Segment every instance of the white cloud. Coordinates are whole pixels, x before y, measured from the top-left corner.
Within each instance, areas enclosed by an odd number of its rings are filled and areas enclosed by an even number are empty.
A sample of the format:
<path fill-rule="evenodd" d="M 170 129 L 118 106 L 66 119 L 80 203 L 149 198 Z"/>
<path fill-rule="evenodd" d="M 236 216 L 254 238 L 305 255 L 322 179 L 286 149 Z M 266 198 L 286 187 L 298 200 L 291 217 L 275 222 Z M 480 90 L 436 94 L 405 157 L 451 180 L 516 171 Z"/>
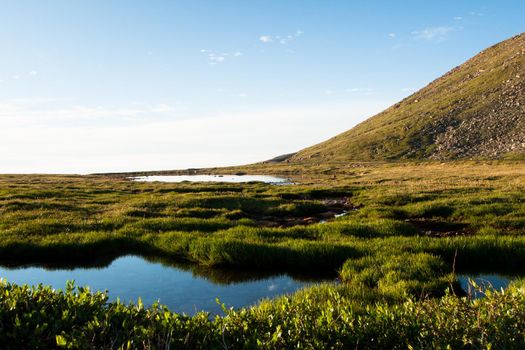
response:
<path fill-rule="evenodd" d="M 297 30 L 294 34 L 282 35 L 271 36 L 269 35 L 263 35 L 259 37 L 259 41 L 260 41 L 266 44 L 276 42 L 282 45 L 285 45 L 294 40 L 302 36 L 305 33 L 301 30 Z"/>
<path fill-rule="evenodd" d="M 264 35 L 259 37 L 259 40 L 264 43 L 268 43 L 273 41 L 273 38 L 272 37 L 267 35 Z"/>
<path fill-rule="evenodd" d="M 215 65 L 221 63 L 223 63 L 228 58 L 236 58 L 240 57 L 244 54 L 243 53 L 239 51 L 237 51 L 233 53 L 223 53 L 211 50 L 205 49 L 201 49 L 200 52 L 206 56 L 209 64 L 211 65 Z"/>
<path fill-rule="evenodd" d="M 225 56 L 221 56 L 211 55 L 209 56 L 209 60 L 213 62 L 214 63 L 220 63 L 224 61 L 225 60 Z"/>
<path fill-rule="evenodd" d="M 396 33 L 390 32 L 392 33 L 388 33 L 388 36 L 392 38 L 395 38 L 396 37 Z"/>
<path fill-rule="evenodd" d="M 28 73 L 30 76 L 35 76 L 39 73 L 37 71 L 33 70 Z"/>
<path fill-rule="evenodd" d="M 345 90 L 346 92 L 359 93 L 365 93 L 369 94 L 374 93 L 375 90 L 372 88 L 354 87 L 355 88 L 350 88 Z"/>
<path fill-rule="evenodd" d="M 454 20 L 458 20 L 458 21 L 463 19 L 463 17 L 459 16 L 453 17 Z"/>
<path fill-rule="evenodd" d="M 454 27 L 446 26 L 441 26 L 437 27 L 428 27 L 420 31 L 413 31 L 412 34 L 415 40 L 419 40 L 432 41 L 440 42 L 448 39 L 448 34 L 456 30 Z"/>

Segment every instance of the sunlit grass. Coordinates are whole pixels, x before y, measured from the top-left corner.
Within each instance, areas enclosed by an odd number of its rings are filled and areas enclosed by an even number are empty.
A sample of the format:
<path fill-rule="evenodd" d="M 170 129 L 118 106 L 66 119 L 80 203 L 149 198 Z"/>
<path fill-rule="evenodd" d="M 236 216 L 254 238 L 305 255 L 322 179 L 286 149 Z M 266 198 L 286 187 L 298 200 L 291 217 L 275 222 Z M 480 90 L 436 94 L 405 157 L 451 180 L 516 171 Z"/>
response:
<path fill-rule="evenodd" d="M 40 308 L 42 300 L 63 305 L 59 314 L 44 315 L 3 335 L 11 339 L 23 328 L 32 329 L 46 320 L 57 327 L 41 330 L 41 341 L 50 343 L 75 341 L 94 347 L 115 340 L 121 345 L 128 341 L 161 344 L 169 338 L 173 347 L 209 346 L 260 347 L 348 347 L 424 347 L 508 345 L 505 336 L 524 336 L 511 326 L 522 319 L 522 288 L 512 288 L 512 298 L 500 293 L 483 301 L 458 301 L 453 295 L 442 299 L 428 299 L 459 291 L 454 273 L 461 270 L 516 271 L 525 263 L 525 165 L 520 162 L 459 162 L 455 163 L 392 164 L 364 163 L 289 168 L 285 165 L 257 165 L 243 170 L 296 176 L 298 185 L 278 186 L 254 183 L 239 184 L 139 183 L 116 177 L 94 176 L 0 176 L 0 261 L 11 264 L 58 262 L 72 264 L 102 257 L 135 254 L 174 261 L 188 261 L 206 267 L 226 266 L 231 268 L 339 272 L 340 283 L 313 287 L 290 297 L 265 302 L 256 308 L 229 312 L 227 317 L 212 321 L 201 315 L 189 318 L 157 310 L 106 304 L 105 299 L 82 292 L 78 295 L 5 286 L 3 290 L 12 290 L 32 308 Z M 78 306 L 88 319 L 106 323 L 92 326 L 97 335 L 92 341 L 78 334 L 66 333 L 79 319 L 65 320 Z M 504 310 L 512 310 L 513 314 L 500 322 L 511 322 L 507 331 L 488 324 Z M 13 327 L 15 314 L 3 311 L 0 321 Z M 128 338 L 114 332 L 132 327 L 132 335 Z M 4 305 L 14 302 L 15 296 L 3 293 Z M 239 168 L 216 170 L 220 172 L 238 172 Z M 483 326 L 470 322 L 480 316 Z M 17 317 L 30 317 L 21 308 Z M 432 312 L 450 319 L 431 318 Z M 125 325 L 120 317 L 127 318 L 132 325 Z M 402 335 L 396 341 L 394 329 Z M 346 215 L 335 218 L 344 208 Z M 40 292 L 44 299 L 34 300 Z"/>

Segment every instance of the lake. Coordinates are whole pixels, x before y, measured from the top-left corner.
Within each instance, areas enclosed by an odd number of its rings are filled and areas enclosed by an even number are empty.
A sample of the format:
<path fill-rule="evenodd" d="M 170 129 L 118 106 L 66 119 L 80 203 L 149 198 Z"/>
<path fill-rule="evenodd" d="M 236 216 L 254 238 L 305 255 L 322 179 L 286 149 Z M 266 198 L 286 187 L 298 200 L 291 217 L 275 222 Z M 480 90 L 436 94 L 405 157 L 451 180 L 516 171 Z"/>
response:
<path fill-rule="evenodd" d="M 0 267 L 0 277 L 17 284 L 35 285 L 40 283 L 52 286 L 56 289 L 64 289 L 67 280 L 74 280 L 77 286 L 90 286 L 91 290 L 108 290 L 110 300 L 135 301 L 140 297 L 145 305 L 150 305 L 157 300 L 166 305 L 173 311 L 190 315 L 202 310 L 215 314 L 222 313 L 220 306 L 215 302 L 216 298 L 229 307 L 239 308 L 253 305 L 263 298 L 270 298 L 294 292 L 301 288 L 326 279 L 317 277 L 292 276 L 288 274 L 279 274 L 275 275 L 245 271 L 222 270 L 210 269 L 188 264 L 172 266 L 135 256 L 125 256 L 116 259 L 106 267 L 98 268 L 68 268 L 52 269 L 41 267 Z"/>
<path fill-rule="evenodd" d="M 170 175 L 168 176 L 147 176 L 135 177 L 129 178 L 134 181 L 145 182 L 164 182 L 177 183 L 186 181 L 191 182 L 217 182 L 236 183 L 259 182 L 278 185 L 293 184 L 289 179 L 265 175 Z"/>

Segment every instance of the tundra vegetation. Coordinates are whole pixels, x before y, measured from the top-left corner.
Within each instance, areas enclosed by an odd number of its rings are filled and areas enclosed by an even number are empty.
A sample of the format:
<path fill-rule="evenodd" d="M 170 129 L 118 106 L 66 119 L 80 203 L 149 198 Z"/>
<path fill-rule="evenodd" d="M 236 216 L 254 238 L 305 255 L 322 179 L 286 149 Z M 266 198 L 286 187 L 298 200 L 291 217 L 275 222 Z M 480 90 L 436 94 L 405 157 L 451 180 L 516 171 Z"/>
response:
<path fill-rule="evenodd" d="M 187 261 L 210 269 L 222 267 L 271 271 L 314 270 L 338 273 L 340 282 L 315 285 L 288 296 L 263 301 L 254 307 L 236 310 L 225 309 L 225 315 L 212 317 L 204 312 L 191 316 L 177 314 L 160 305 L 145 308 L 139 300 L 134 305 L 108 301 L 106 294 L 70 284 L 64 292 L 42 286 L 17 286 L 6 281 L 0 282 L 0 343 L 4 348 L 162 348 L 342 348 L 523 348 L 525 339 L 525 284 L 518 279 L 505 291 L 487 291 L 484 298 L 473 300 L 459 288 L 456 273 L 463 271 L 517 273 L 525 261 L 525 164 L 520 161 L 460 161 L 456 162 L 307 164 L 261 164 L 247 167 L 200 170 L 194 172 L 278 174 L 295 179 L 296 185 L 201 183 L 138 183 L 117 174 L 109 176 L 0 175 L 0 263 L 12 266 L 31 263 L 60 265 L 91 264 L 128 254 L 173 261 Z"/>

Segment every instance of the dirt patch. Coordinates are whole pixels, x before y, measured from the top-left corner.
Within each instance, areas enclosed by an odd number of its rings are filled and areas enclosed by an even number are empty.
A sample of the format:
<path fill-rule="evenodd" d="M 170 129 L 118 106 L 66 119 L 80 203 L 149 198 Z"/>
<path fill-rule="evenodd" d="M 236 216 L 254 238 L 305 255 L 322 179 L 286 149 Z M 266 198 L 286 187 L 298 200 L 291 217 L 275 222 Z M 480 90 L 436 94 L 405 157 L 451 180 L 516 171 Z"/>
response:
<path fill-rule="evenodd" d="M 309 225 L 332 220 L 340 216 L 346 215 L 348 212 L 360 209 L 362 205 L 353 205 L 348 198 L 326 198 L 321 200 L 326 207 L 326 210 L 309 216 L 284 216 L 262 215 L 249 215 L 248 217 L 256 222 L 258 226 L 269 227 L 288 227 L 302 225 Z"/>
<path fill-rule="evenodd" d="M 466 224 L 462 223 L 457 223 L 440 221 L 429 219 L 409 219 L 405 220 L 416 227 L 422 235 L 430 237 L 434 237 L 438 238 L 449 237 L 467 236 L 473 234 L 473 230 Z"/>

